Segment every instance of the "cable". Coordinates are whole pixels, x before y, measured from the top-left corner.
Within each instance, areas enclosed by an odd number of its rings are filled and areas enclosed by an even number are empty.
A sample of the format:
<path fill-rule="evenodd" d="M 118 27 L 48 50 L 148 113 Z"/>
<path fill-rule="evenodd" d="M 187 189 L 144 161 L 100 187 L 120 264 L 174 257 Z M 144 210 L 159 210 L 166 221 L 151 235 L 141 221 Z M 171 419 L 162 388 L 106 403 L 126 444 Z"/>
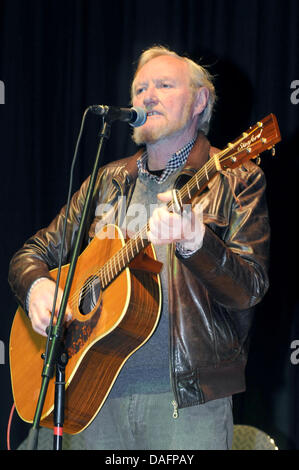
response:
<path fill-rule="evenodd" d="M 11 409 L 8 422 L 7 431 L 7 449 L 10 450 L 11 450 L 10 443 L 10 434 L 11 426 L 13 415 L 15 408 L 15 403 L 13 403 L 13 405 Z"/>
<path fill-rule="evenodd" d="M 62 237 L 60 248 L 59 259 L 55 290 L 53 304 L 50 321 L 49 328 L 50 333 L 52 327 L 55 315 L 56 305 L 58 293 L 62 264 L 63 253 L 67 227 L 67 220 L 68 218 L 71 199 L 73 182 L 73 175 L 75 164 L 77 157 L 82 135 L 87 114 L 90 110 L 91 107 L 88 107 L 85 111 L 83 115 L 79 132 L 75 148 L 75 150 L 71 166 L 70 177 L 67 201 L 64 218 L 63 232 Z M 48 334 L 45 349 L 45 363 L 46 363 L 48 356 L 50 341 L 50 334 Z"/>

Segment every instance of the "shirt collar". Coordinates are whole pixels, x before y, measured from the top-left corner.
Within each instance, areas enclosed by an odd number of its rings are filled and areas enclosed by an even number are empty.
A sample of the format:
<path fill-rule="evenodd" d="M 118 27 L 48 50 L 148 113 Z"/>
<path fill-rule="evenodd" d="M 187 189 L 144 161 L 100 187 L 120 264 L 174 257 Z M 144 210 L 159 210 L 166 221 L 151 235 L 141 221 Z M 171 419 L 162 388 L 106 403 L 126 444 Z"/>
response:
<path fill-rule="evenodd" d="M 137 161 L 138 171 L 139 175 L 142 175 L 154 180 L 159 183 L 163 183 L 167 178 L 171 174 L 186 163 L 187 159 L 196 139 L 195 137 L 183 147 L 172 155 L 167 164 L 166 167 L 160 176 L 154 175 L 150 173 L 147 169 L 146 165 L 148 158 L 147 150 L 139 157 Z"/>

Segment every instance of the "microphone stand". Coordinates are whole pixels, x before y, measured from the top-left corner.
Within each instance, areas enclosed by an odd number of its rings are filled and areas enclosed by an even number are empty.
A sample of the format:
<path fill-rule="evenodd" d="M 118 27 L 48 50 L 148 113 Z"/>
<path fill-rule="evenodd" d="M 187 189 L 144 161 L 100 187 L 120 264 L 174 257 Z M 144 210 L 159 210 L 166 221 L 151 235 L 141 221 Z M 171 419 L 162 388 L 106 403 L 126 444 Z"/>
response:
<path fill-rule="evenodd" d="M 53 445 L 54 449 L 59 450 L 62 448 L 62 441 L 64 414 L 63 410 L 64 404 L 65 383 L 64 378 L 64 372 L 67 361 L 66 353 L 62 349 L 63 325 L 65 312 L 74 275 L 77 260 L 79 256 L 88 217 L 99 167 L 101 154 L 104 146 L 105 140 L 109 138 L 111 125 L 113 118 L 107 120 L 103 117 L 103 126 L 99 136 L 100 138 L 93 169 L 91 174 L 85 201 L 71 260 L 56 323 L 49 331 L 50 338 L 49 349 L 49 353 L 45 359 L 42 374 L 42 383 L 33 421 L 33 425 L 29 433 L 27 450 L 33 450 L 37 449 L 40 420 L 50 379 L 53 377 L 55 366 L 56 368 L 55 403 L 56 409 L 54 412 L 54 441 Z"/>

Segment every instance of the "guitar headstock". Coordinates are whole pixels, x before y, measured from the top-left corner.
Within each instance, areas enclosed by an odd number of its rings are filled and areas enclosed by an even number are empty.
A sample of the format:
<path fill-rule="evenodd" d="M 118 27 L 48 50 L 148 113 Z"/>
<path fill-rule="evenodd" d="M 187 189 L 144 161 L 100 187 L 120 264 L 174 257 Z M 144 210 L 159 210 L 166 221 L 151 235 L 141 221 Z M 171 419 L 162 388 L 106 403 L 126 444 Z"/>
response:
<path fill-rule="evenodd" d="M 247 161 L 258 157 L 263 151 L 274 149 L 275 144 L 281 140 L 280 130 L 276 118 L 274 114 L 270 114 L 266 117 L 252 126 L 237 139 L 228 144 L 227 148 L 217 154 L 217 157 L 222 169 L 233 168 L 238 167 Z"/>

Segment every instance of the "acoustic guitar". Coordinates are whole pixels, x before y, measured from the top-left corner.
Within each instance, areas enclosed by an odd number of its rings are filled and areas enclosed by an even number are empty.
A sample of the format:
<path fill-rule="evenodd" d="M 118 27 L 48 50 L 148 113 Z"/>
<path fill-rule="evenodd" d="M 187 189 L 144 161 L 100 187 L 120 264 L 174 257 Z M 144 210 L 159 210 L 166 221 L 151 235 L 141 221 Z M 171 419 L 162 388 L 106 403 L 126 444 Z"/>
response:
<path fill-rule="evenodd" d="M 65 373 L 66 382 L 64 431 L 71 434 L 79 433 L 93 420 L 103 405 L 121 369 L 130 356 L 137 350 L 151 337 L 159 321 L 161 304 L 161 289 L 159 275 L 161 264 L 156 260 L 153 247 L 146 238 L 148 224 L 127 241 L 123 238 L 121 230 L 113 224 L 105 226 L 95 237 L 79 257 L 69 297 L 69 302 L 74 318 L 67 326 L 64 333 L 64 346 L 68 356 L 68 362 Z M 16 409 L 22 420 L 32 423 L 40 390 L 43 365 L 42 355 L 45 351 L 46 339 L 33 331 L 30 320 L 19 306 L 13 321 L 10 338 L 10 365 L 12 388 Z M 222 151 L 216 154 L 180 189 L 173 192 L 173 199 L 167 204 L 170 211 L 175 211 L 178 206 L 192 202 L 219 172 L 238 167 L 250 159 L 257 158 L 264 150 L 274 149 L 274 145 L 281 140 L 279 129 L 275 115 L 271 114 L 255 125 L 251 127 Z M 49 384 L 40 422 L 42 426 L 53 428 L 53 420 L 55 376 Z M 68 270 L 67 265 L 62 268 L 59 287 L 64 287 Z M 94 302 L 90 311 L 84 307 L 84 299 L 89 305 L 92 297 Z M 55 281 L 57 275 L 57 269 L 50 272 Z"/>

